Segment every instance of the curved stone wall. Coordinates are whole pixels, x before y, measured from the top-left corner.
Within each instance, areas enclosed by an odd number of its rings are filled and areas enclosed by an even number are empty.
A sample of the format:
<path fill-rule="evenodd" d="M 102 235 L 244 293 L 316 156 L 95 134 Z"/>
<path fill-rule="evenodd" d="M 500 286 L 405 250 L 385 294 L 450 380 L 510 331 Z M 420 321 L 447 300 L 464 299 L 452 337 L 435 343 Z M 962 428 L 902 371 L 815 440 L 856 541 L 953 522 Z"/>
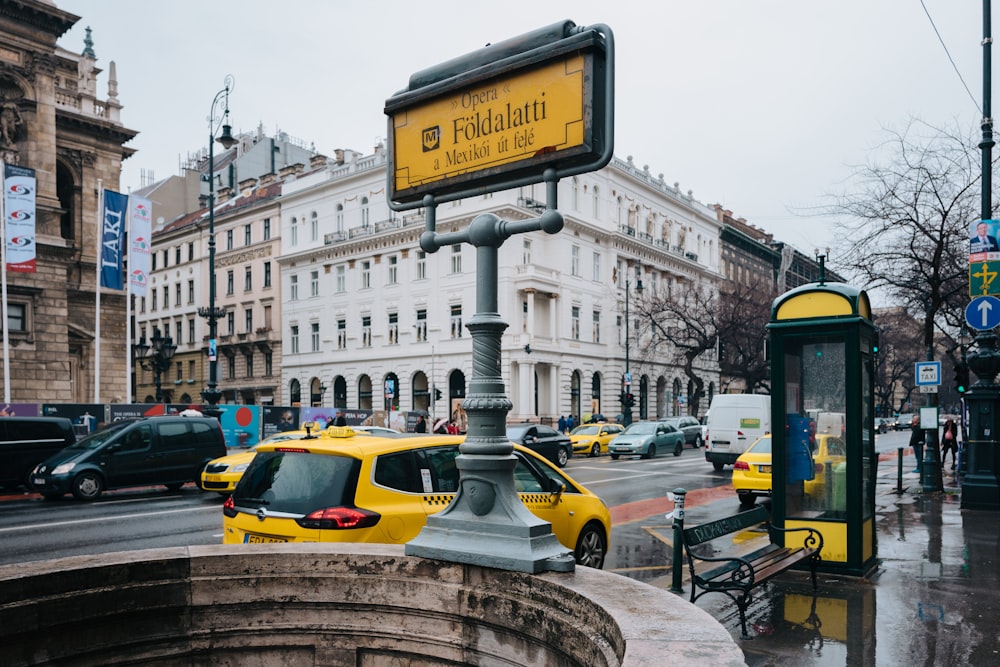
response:
<path fill-rule="evenodd" d="M 584 667 L 665 665 L 682 659 L 685 664 L 744 665 L 743 655 L 724 627 L 701 610 L 674 595 L 618 575 L 580 567 L 573 573 L 527 574 L 405 556 L 401 546 L 361 545 L 282 544 L 278 545 L 188 547 L 116 553 L 0 567 L 0 666 L 95 665 L 201 666 L 340 665 L 410 667 L 469 665 Z"/>

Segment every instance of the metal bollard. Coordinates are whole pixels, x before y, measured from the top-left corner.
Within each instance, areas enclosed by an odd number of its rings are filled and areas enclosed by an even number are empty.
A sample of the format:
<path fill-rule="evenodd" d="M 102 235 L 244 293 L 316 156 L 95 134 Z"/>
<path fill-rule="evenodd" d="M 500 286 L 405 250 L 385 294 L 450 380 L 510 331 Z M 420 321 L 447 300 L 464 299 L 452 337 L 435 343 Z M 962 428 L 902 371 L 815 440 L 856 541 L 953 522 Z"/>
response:
<path fill-rule="evenodd" d="M 903 466 L 904 448 L 900 446 L 897 450 L 897 481 L 896 494 L 903 494 L 902 482 L 903 476 Z"/>
<path fill-rule="evenodd" d="M 671 592 L 683 593 L 682 583 L 683 569 L 683 550 L 684 508 L 686 489 L 678 488 L 673 491 L 674 500 L 673 519 L 673 556 Z"/>

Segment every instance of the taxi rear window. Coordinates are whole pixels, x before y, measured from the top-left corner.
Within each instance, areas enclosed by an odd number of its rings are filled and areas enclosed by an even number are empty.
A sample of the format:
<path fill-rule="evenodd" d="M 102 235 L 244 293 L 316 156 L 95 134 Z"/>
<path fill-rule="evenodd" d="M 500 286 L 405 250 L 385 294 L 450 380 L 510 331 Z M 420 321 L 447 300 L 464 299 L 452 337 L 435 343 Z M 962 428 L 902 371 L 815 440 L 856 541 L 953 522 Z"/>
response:
<path fill-rule="evenodd" d="M 307 514 L 317 509 L 336 506 L 353 506 L 360 466 L 360 461 L 349 457 L 286 451 L 259 452 L 234 491 L 234 501 L 238 506 L 251 507 L 266 507 L 269 512 L 279 512 L 293 514 Z"/>

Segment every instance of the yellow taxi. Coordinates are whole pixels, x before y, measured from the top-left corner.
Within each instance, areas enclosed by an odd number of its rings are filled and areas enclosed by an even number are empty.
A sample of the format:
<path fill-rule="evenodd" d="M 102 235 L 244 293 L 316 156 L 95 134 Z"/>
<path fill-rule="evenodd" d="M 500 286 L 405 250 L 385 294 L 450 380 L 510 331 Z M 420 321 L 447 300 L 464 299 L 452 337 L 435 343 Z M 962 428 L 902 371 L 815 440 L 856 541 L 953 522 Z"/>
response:
<path fill-rule="evenodd" d="M 434 434 L 402 438 L 396 437 L 361 436 L 349 427 L 332 427 L 321 438 L 259 445 L 254 459 L 223 508 L 223 543 L 325 542 L 407 543 L 425 526 L 427 516 L 445 509 L 458 489 L 459 473 L 455 460 L 465 436 Z M 514 444 L 514 453 L 518 460 L 513 476 L 521 500 L 532 513 L 551 524 L 556 538 L 575 555 L 577 564 L 601 568 L 607 552 L 611 527 L 609 510 L 601 499 L 529 449 Z"/>
<path fill-rule="evenodd" d="M 574 453 L 581 452 L 593 457 L 608 451 L 609 442 L 622 433 L 624 429 L 622 425 L 614 423 L 581 424 L 570 432 L 570 438 Z"/>
<path fill-rule="evenodd" d="M 772 486 L 772 456 L 771 437 L 769 433 L 755 441 L 735 462 L 732 477 L 732 484 L 738 495 L 741 507 L 746 508 L 753 506 L 757 497 L 770 497 Z M 834 480 L 828 480 L 828 475 L 832 476 L 837 473 L 839 465 L 846 462 L 846 442 L 834 433 L 817 433 L 811 454 L 813 469 L 813 478 L 803 482 L 803 490 L 807 498 L 807 506 L 822 509 L 833 509 L 825 505 L 838 505 L 826 495 L 834 493 Z M 842 493 L 843 489 L 837 489 L 838 493 Z"/>
<path fill-rule="evenodd" d="M 264 444 L 304 438 L 312 434 L 315 438 L 317 431 L 317 424 L 310 422 L 303 425 L 304 429 L 277 433 L 261 441 L 242 451 L 212 460 L 206 465 L 201 474 L 201 486 L 202 490 L 218 492 L 223 495 L 229 495 L 234 489 L 248 466 L 255 456 L 257 447 Z"/>
<path fill-rule="evenodd" d="M 772 442 L 770 433 L 759 438 L 738 457 L 733 466 L 732 479 L 732 484 L 738 495 L 741 508 L 748 508 L 754 505 L 757 497 L 770 497 L 772 485 Z"/>

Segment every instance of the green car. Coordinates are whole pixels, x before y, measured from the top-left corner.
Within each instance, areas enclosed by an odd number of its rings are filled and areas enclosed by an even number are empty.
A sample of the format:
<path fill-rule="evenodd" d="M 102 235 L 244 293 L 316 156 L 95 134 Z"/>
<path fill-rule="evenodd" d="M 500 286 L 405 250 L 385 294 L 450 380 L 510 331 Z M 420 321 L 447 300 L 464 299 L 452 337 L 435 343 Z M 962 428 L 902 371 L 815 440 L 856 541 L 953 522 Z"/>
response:
<path fill-rule="evenodd" d="M 609 445 L 609 451 L 611 458 L 615 460 L 624 455 L 638 455 L 645 459 L 650 459 L 655 457 L 658 451 L 667 451 L 672 452 L 674 456 L 680 456 L 683 451 L 685 440 L 684 433 L 671 424 L 663 421 L 644 421 L 634 423 L 625 429 L 623 433 L 612 440 Z"/>

